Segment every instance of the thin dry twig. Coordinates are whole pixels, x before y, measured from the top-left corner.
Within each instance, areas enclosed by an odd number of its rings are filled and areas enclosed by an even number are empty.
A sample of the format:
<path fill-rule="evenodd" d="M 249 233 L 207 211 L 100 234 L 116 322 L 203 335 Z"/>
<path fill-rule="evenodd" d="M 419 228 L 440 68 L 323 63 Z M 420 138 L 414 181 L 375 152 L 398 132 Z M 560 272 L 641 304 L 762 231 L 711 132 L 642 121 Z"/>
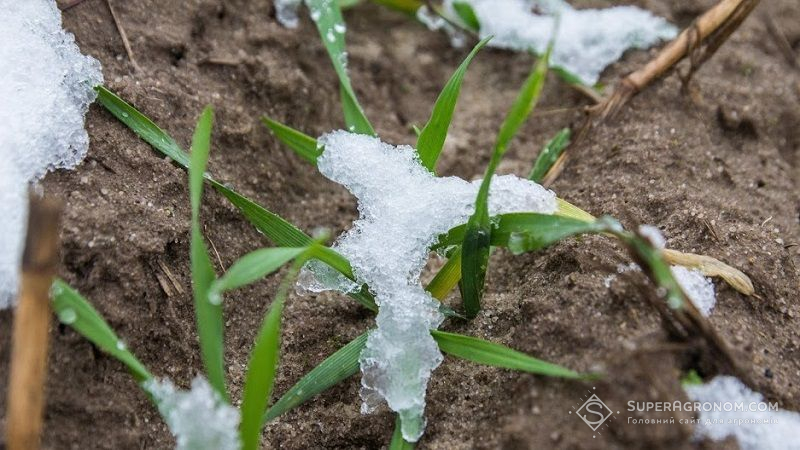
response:
<path fill-rule="evenodd" d="M 58 203 L 31 197 L 30 204 L 27 236 L 22 261 L 22 271 L 18 302 L 13 323 L 13 346 L 8 391 L 6 438 L 9 450 L 39 449 L 43 424 L 44 395 L 49 339 L 49 327 L 51 316 L 49 293 L 58 262 L 58 231 L 61 208 Z"/>
<path fill-rule="evenodd" d="M 135 71 L 141 71 L 140 67 L 136 61 L 129 41 L 126 33 L 118 17 L 112 4 L 111 0 L 106 0 L 106 3 L 111 14 L 114 23 L 123 42 L 124 47 L 128 57 Z"/>

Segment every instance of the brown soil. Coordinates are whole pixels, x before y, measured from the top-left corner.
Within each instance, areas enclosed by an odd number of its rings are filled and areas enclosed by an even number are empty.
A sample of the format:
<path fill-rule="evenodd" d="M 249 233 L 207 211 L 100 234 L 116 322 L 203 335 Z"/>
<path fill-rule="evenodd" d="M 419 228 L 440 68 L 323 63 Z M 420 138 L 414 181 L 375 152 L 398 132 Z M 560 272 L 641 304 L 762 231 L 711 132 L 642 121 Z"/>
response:
<path fill-rule="evenodd" d="M 762 392 L 786 409 L 800 410 L 800 310 L 798 303 L 800 240 L 800 77 L 768 33 L 763 17 L 769 13 L 797 53 L 800 48 L 800 4 L 795 0 L 766 0 L 694 79 L 688 96 L 674 74 L 636 97 L 612 123 L 598 130 L 577 153 L 553 188 L 562 197 L 595 214 L 612 214 L 629 226 L 647 222 L 663 229 L 670 248 L 712 255 L 744 270 L 754 282 L 759 297 L 744 297 L 718 281 L 718 302 L 710 321 L 734 347 Z M 712 443 L 692 443 L 688 425 L 629 425 L 626 401 L 683 400 L 679 377 L 695 363 L 682 346 L 670 343 L 658 317 L 640 288 L 641 275 L 620 276 L 606 289 L 604 280 L 627 256 L 605 237 L 568 241 L 541 253 L 517 257 L 498 251 L 493 259 L 483 313 L 471 324 L 449 322 L 445 328 L 499 342 L 578 370 L 607 370 L 607 378 L 595 383 L 568 382 L 484 367 L 446 357 L 428 388 L 428 427 L 419 448 L 708 448 Z M 102 61 L 107 85 L 187 144 L 201 107 L 211 102 L 217 110 L 210 170 L 219 178 L 306 230 L 323 225 L 340 233 L 356 215 L 354 199 L 279 144 L 257 121 L 264 113 L 314 135 L 342 126 L 335 75 L 310 21 L 291 31 L 275 23 L 270 1 L 113 2 L 142 71 L 134 73 L 104 0 L 87 0 L 64 13 L 65 27 L 74 33 L 82 49 Z M 48 175 L 44 190 L 66 201 L 62 275 L 88 297 L 153 373 L 186 385 L 201 369 L 194 327 L 188 260 L 188 203 L 185 173 L 164 160 L 100 107 L 94 105 L 86 121 L 91 138 L 90 155 L 81 167 Z M 165 425 L 123 367 L 68 328 L 53 325 L 44 443 L 47 448 L 168 448 L 174 445 Z M 424 124 L 436 94 L 466 52 L 450 48 L 447 39 L 398 14 L 367 4 L 347 12 L 350 69 L 359 98 L 385 142 L 413 143 L 411 124 Z M 502 117 L 531 66 L 531 57 L 484 49 L 469 70 L 439 172 L 471 178 L 481 175 Z M 267 448 L 379 448 L 387 445 L 394 426 L 390 411 L 360 415 L 357 376 L 269 424 L 264 435 Z M 344 296 L 324 295 L 290 298 L 285 313 L 280 372 L 275 392 L 281 393 L 329 354 L 371 326 L 371 316 Z M 506 156 L 500 172 L 526 174 L 541 145 L 561 127 L 578 124 L 587 100 L 551 76 L 538 109 Z M 227 367 L 234 398 L 238 396 L 251 343 L 280 278 L 272 278 L 231 295 L 226 304 Z M 205 231 L 224 266 L 266 242 L 221 196 L 208 192 L 203 208 Z M 592 388 L 619 414 L 596 434 L 568 412 Z M 636 2 L 684 26 L 714 2 L 644 0 Z M 653 52 L 630 52 L 602 77 L 607 84 L 644 63 Z M 0 313 L 0 355 L 8 361 L 12 311 Z M 168 296 L 159 283 L 164 267 L 172 272 L 184 292 Z M 686 418 L 686 413 L 646 416 Z M 736 447 L 732 440 L 715 447 Z"/>

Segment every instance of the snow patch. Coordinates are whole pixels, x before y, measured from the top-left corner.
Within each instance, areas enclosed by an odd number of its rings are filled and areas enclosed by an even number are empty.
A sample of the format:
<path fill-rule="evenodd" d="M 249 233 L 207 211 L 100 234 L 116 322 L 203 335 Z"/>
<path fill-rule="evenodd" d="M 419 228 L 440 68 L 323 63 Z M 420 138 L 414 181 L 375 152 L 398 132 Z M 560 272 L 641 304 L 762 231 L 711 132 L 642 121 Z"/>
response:
<path fill-rule="evenodd" d="M 204 378 L 197 376 L 188 391 L 179 389 L 168 379 L 159 380 L 153 379 L 146 381 L 142 386 L 153 398 L 158 406 L 159 411 L 177 441 L 176 450 L 237 450 L 241 447 L 238 432 L 240 418 L 238 410 L 226 403 Z"/>
<path fill-rule="evenodd" d="M 708 438 L 716 442 L 730 436 L 734 436 L 742 450 L 800 450 L 800 413 L 788 411 L 770 411 L 761 394 L 751 390 L 735 377 L 727 376 L 718 376 L 709 382 L 701 385 L 689 385 L 683 387 L 691 401 L 698 402 L 718 403 L 724 406 L 727 403 L 741 403 L 746 411 L 725 411 L 723 406 L 720 411 L 701 411 L 699 415 L 700 420 L 695 430 L 696 439 Z M 752 423 L 738 423 L 741 419 Z"/>
<path fill-rule="evenodd" d="M 715 291 L 713 282 L 702 274 L 699 270 L 680 266 L 671 266 L 671 271 L 676 280 L 684 292 L 698 309 L 704 317 L 708 317 L 715 305 L 716 301 Z"/>
<path fill-rule="evenodd" d="M 53 0 L 30 0 L 22 1 L 0 0 L 0 71 L 0 199 L 0 275 L 0 309 L 11 305 L 17 289 L 19 265 L 24 238 L 27 213 L 27 190 L 29 183 L 35 181 L 51 170 L 73 167 L 83 159 L 88 147 L 88 136 L 84 128 L 84 115 L 96 95 L 92 88 L 102 82 L 101 66 L 95 59 L 81 54 L 72 35 L 62 29 L 60 12 Z"/>
<path fill-rule="evenodd" d="M 603 69 L 621 57 L 626 50 L 632 48 L 645 49 L 664 39 L 671 39 L 677 35 L 677 29 L 665 20 L 645 10 L 630 6 L 621 6 L 604 9 L 575 9 L 563 0 L 458 0 L 469 4 L 473 9 L 480 25 L 480 37 L 495 36 L 487 45 L 518 51 L 532 51 L 538 54 L 545 52 L 554 28 L 558 26 L 555 43 L 550 62 L 552 66 L 561 68 L 575 75 L 588 85 L 596 84 Z M 451 17 L 458 18 L 453 7 L 454 0 L 445 0 L 445 9 Z"/>
<path fill-rule="evenodd" d="M 373 291 L 378 305 L 377 328 L 370 335 L 360 359 L 362 374 L 362 412 L 369 413 L 384 401 L 401 416 L 403 437 L 410 441 L 418 440 L 424 429 L 425 392 L 431 372 L 442 362 L 442 355 L 428 330 L 437 328 L 443 319 L 438 303 L 421 285 L 420 276 L 437 236 L 455 226 L 466 222 L 472 213 L 480 181 L 469 182 L 456 177 L 436 177 L 421 165 L 413 148 L 405 145 L 397 147 L 381 142 L 378 138 L 341 131 L 334 131 L 319 138 L 325 150 L 318 160 L 318 168 L 324 176 L 346 187 L 358 200 L 359 217 L 350 229 L 338 238 L 334 247 L 350 260 L 359 283 L 367 283 Z M 526 211 L 552 214 L 557 208 L 555 194 L 533 182 L 510 175 L 494 177 L 490 189 L 489 207 L 491 214 Z M 300 282 L 303 288 L 312 290 L 337 289 L 347 292 L 359 285 L 325 273 L 306 271 Z"/>

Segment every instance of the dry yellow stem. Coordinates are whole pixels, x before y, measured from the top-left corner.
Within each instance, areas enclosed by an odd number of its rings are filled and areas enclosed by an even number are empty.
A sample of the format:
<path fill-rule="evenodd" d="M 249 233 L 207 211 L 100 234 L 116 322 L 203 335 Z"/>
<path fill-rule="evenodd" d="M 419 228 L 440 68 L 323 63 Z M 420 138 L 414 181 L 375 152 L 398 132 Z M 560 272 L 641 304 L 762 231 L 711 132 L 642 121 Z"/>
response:
<path fill-rule="evenodd" d="M 750 296 L 754 294 L 754 287 L 749 277 L 737 269 L 709 256 L 689 253 L 685 253 L 674 250 L 665 249 L 661 252 L 668 263 L 697 269 L 707 276 L 720 277 L 735 289 L 743 294 Z"/>

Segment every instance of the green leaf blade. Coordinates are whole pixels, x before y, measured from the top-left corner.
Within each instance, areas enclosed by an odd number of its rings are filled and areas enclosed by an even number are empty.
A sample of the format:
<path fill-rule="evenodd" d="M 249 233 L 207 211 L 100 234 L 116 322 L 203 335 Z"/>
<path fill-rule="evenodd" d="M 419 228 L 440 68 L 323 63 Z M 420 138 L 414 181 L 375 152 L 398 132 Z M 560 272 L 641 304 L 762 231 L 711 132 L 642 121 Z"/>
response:
<path fill-rule="evenodd" d="M 316 166 L 317 159 L 322 153 L 322 149 L 318 147 L 316 139 L 313 138 L 295 129 L 264 116 L 262 119 L 262 123 L 275 134 L 278 139 L 296 153 L 296 154 L 310 163 Z"/>
<path fill-rule="evenodd" d="M 340 82 L 340 90 L 346 125 L 350 131 L 361 134 L 375 135 L 375 131 L 366 117 L 357 99 L 348 74 L 345 63 L 347 57 L 344 38 L 345 32 L 345 26 L 340 7 L 337 2 L 332 2 L 328 0 L 307 0 L 306 3 L 310 11 Z"/>
<path fill-rule="evenodd" d="M 538 60 L 532 72 L 526 80 L 500 129 L 493 153 L 478 192 L 474 212 L 467 223 L 462 244 L 461 279 L 461 290 L 465 311 L 468 318 L 474 318 L 480 310 L 480 304 L 484 289 L 490 251 L 491 231 L 488 208 L 489 191 L 492 177 L 510 142 L 532 111 L 539 97 L 546 78 L 550 49 Z"/>
<path fill-rule="evenodd" d="M 307 250 L 303 247 L 276 247 L 259 249 L 245 255 L 239 259 L 226 271 L 224 275 L 214 282 L 211 289 L 215 295 L 250 284 L 274 272 L 291 260 Z"/>
<path fill-rule="evenodd" d="M 539 183 L 553 166 L 570 142 L 571 132 L 570 128 L 564 128 L 557 133 L 543 148 L 539 154 L 533 168 L 530 173 L 528 178 L 533 181 Z"/>
<path fill-rule="evenodd" d="M 550 53 L 552 44 L 545 53 L 538 60 L 535 65 L 533 70 L 524 83 L 519 93 L 500 128 L 495 146 L 495 153 L 501 156 L 505 153 L 511 141 L 528 118 L 535 107 L 537 103 L 546 79 L 547 72 Z"/>
<path fill-rule="evenodd" d="M 429 120 L 419 134 L 417 142 L 417 151 L 422 165 L 430 171 L 435 173 L 435 165 L 442 150 L 457 102 L 464 76 L 472 60 L 479 50 L 484 47 L 491 37 L 487 37 L 480 41 L 472 50 L 453 74 L 440 93 L 435 103 Z"/>
<path fill-rule="evenodd" d="M 262 419 L 264 423 L 268 422 L 288 411 L 302 404 L 313 397 L 358 372 L 359 368 L 359 357 L 366 344 L 368 333 L 363 333 L 346 345 L 330 356 L 304 376 L 281 397 L 267 412 Z"/>
<path fill-rule="evenodd" d="M 265 412 L 273 387 L 278 364 L 280 349 L 280 337 L 281 319 L 284 303 L 290 288 L 303 261 L 297 260 L 294 265 L 291 272 L 282 282 L 277 295 L 264 320 L 249 360 L 242 397 L 240 433 L 243 450 L 257 450 L 259 446 L 260 434 L 262 426 L 262 417 Z"/>
<path fill-rule="evenodd" d="M 472 7 L 469 3 L 460 1 L 454 1 L 452 4 L 453 9 L 462 21 L 471 31 L 476 32 L 480 31 L 480 23 Z"/>
<path fill-rule="evenodd" d="M 190 253 L 195 313 L 202 358 L 209 382 L 215 388 L 222 398 L 227 400 L 225 381 L 223 339 L 224 328 L 221 305 L 211 303 L 209 295 L 210 288 L 216 276 L 203 238 L 199 220 L 199 216 L 204 174 L 210 149 L 210 138 L 213 113 L 210 107 L 206 107 L 200 117 L 193 137 L 191 157 L 189 167 L 189 185 L 192 216 Z"/>
<path fill-rule="evenodd" d="M 458 283 L 461 278 L 461 247 L 458 247 L 450 254 L 448 260 L 442 268 L 437 273 L 425 289 L 435 298 L 442 301 Z"/>
<path fill-rule="evenodd" d="M 499 344 L 494 343 L 474 337 L 440 331 L 432 329 L 431 333 L 442 351 L 451 355 L 485 365 L 526 372 L 541 375 L 572 379 L 582 378 L 581 374 L 561 366 L 543 361 Z"/>
<path fill-rule="evenodd" d="M 139 384 L 153 377 L 147 369 L 124 344 L 93 306 L 79 293 L 61 279 L 56 279 L 53 283 L 51 293 L 53 310 L 62 322 L 72 328 L 103 351 L 107 353 L 125 365 Z"/>

